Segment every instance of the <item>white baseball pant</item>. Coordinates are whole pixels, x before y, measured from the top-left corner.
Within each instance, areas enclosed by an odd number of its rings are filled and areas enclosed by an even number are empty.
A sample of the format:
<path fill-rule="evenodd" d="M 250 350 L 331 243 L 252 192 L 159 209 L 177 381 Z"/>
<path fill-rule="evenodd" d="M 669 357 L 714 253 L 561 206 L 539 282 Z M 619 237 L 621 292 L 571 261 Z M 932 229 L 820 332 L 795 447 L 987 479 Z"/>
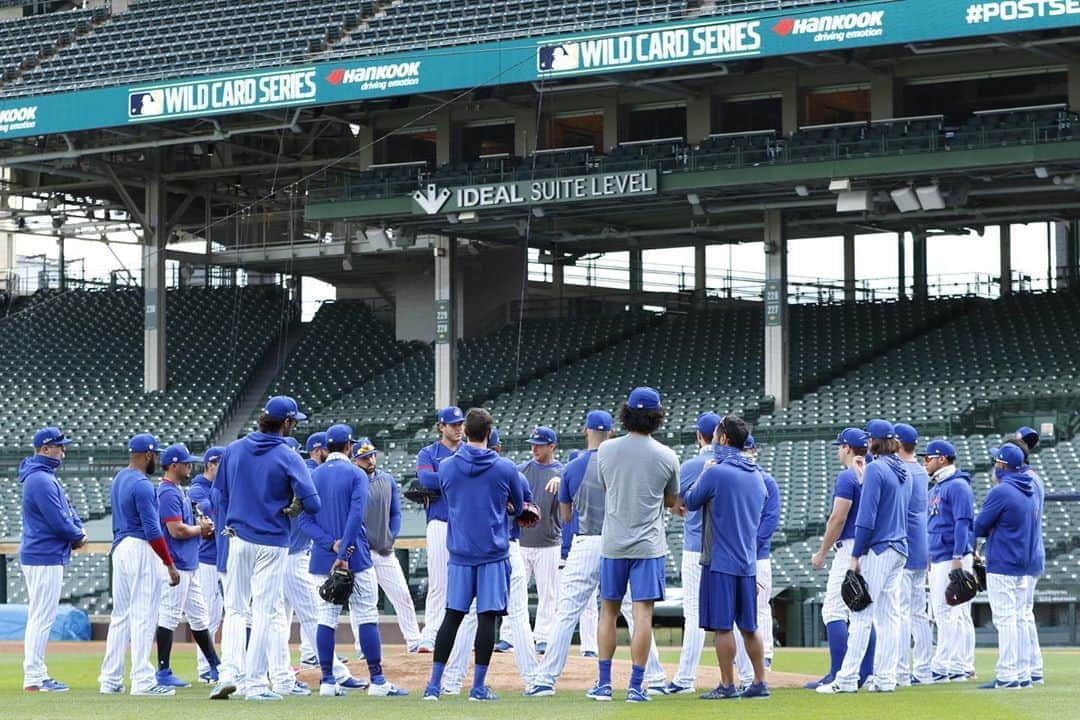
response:
<path fill-rule="evenodd" d="M 879 688 L 888 691 L 895 689 L 896 681 L 895 673 L 899 643 L 901 619 L 899 615 L 902 571 L 906 558 L 894 549 L 888 547 L 879 554 L 870 551 L 860 559 L 860 569 L 868 587 L 872 603 L 862 611 L 850 613 L 848 644 L 841 669 L 835 680 L 845 690 L 856 690 L 858 686 L 859 670 L 868 646 L 871 629 L 876 627 L 877 637 L 874 657 L 875 679 Z"/>
<path fill-rule="evenodd" d="M 357 621 L 357 625 L 378 623 L 378 583 L 375 571 L 372 567 L 359 572 L 354 573 L 353 589 L 348 602 L 350 609 Z M 337 630 L 343 606 L 327 602 L 318 596 L 317 603 L 318 624 Z M 327 580 L 328 575 L 312 575 L 312 580 L 320 586 Z"/>
<path fill-rule="evenodd" d="M 598 644 L 599 590 L 597 589 L 586 604 L 580 619 L 578 628 L 580 644 L 580 650 L 582 654 L 589 652 L 598 654 Z M 560 585 L 561 583 L 561 569 L 560 571 Z"/>
<path fill-rule="evenodd" d="M 208 624 L 207 628 L 212 639 L 216 636 L 222 620 L 223 608 L 223 597 L 221 589 L 221 580 L 215 564 L 200 563 L 195 573 L 196 573 L 203 596 L 203 601 L 207 610 Z M 200 676 L 209 672 L 210 666 L 200 649 L 196 647 L 198 672 Z"/>
<path fill-rule="evenodd" d="M 274 609 L 271 620 L 271 631 L 269 635 L 267 648 L 268 658 L 268 672 L 272 689 L 275 693 L 286 695 L 290 693 L 295 685 L 296 677 L 292 668 L 289 644 L 291 625 L 286 614 L 284 597 L 282 596 Z"/>
<path fill-rule="evenodd" d="M 821 613 L 823 624 L 827 625 L 832 622 L 839 621 L 849 622 L 850 617 L 850 610 L 843 601 L 841 594 L 842 585 L 846 572 L 850 568 L 851 554 L 854 540 L 848 539 L 839 541 L 833 547 L 833 558 L 830 566 Z"/>
<path fill-rule="evenodd" d="M 691 688 L 695 686 L 696 676 L 706 637 L 706 631 L 699 627 L 699 594 L 701 573 L 700 552 L 684 550 L 682 555 L 681 570 L 683 601 L 684 630 L 678 670 L 672 681 L 675 685 Z"/>
<path fill-rule="evenodd" d="M 398 625 L 407 647 L 411 647 L 420 642 L 421 634 L 417 621 L 415 608 L 408 585 L 399 561 L 393 553 L 384 556 L 372 551 L 372 556 L 378 584 L 394 608 Z"/>
<path fill-rule="evenodd" d="M 509 543 L 509 558 L 511 566 L 510 588 L 506 615 L 502 627 L 508 631 L 520 675 L 527 687 L 538 665 L 534 649 L 534 642 L 528 614 L 528 597 L 522 550 L 517 540 Z M 459 628 L 443 678 L 443 687 L 447 689 L 460 689 L 467 671 L 470 654 L 474 647 L 477 628 L 477 620 L 474 601 L 468 613 Z"/>
<path fill-rule="evenodd" d="M 931 563 L 928 574 L 930 591 L 929 604 L 932 618 L 937 628 L 937 644 L 930 663 L 932 673 L 945 676 L 963 674 L 967 669 L 967 627 L 971 626 L 973 636 L 973 622 L 971 618 L 971 601 L 957 606 L 949 606 L 946 601 L 945 594 L 952 561 L 945 561 Z M 971 571 L 973 556 L 969 553 L 961 559 L 963 569 Z"/>
<path fill-rule="evenodd" d="M 574 630 L 586 605 L 599 586 L 601 536 L 575 536 L 561 577 L 555 627 L 544 656 L 534 674 L 532 685 L 547 685 L 554 686 L 566 663 Z M 664 684 L 666 672 L 660 663 L 654 637 L 651 644 L 645 672 L 646 685 Z M 621 611 L 631 634 L 634 628 L 631 599 L 628 592 L 623 599 Z"/>
<path fill-rule="evenodd" d="M 208 612 L 205 605 L 204 596 L 196 571 L 177 570 L 181 581 L 174 588 L 166 584 L 162 587 L 157 620 L 157 626 L 174 631 L 179 624 L 182 615 L 186 617 L 191 630 L 206 630 L 209 625 Z"/>
<path fill-rule="evenodd" d="M 24 640 L 24 687 L 37 686 L 49 678 L 48 670 L 44 659 L 47 642 L 56 618 L 63 581 L 64 565 L 22 565 L 21 569 L 25 580 L 29 600 Z"/>
<path fill-rule="evenodd" d="M 756 560 L 756 617 L 758 630 L 762 638 L 764 653 L 762 658 L 771 660 L 773 647 L 772 620 L 771 603 L 772 576 L 771 559 Z M 735 663 L 738 676 L 742 684 L 749 685 L 753 680 L 753 668 L 741 632 L 737 631 L 733 633 L 736 645 L 736 654 Z"/>
<path fill-rule="evenodd" d="M 426 541 L 428 584 L 425 606 L 424 625 L 421 642 L 434 645 L 436 635 L 445 615 L 447 592 L 447 571 L 449 556 L 446 545 L 447 535 L 447 522 L 439 520 L 432 520 L 426 526 Z"/>
<path fill-rule="evenodd" d="M 1028 653 L 1026 674 L 1022 673 L 1020 680 L 1030 680 L 1034 677 L 1041 678 L 1044 673 L 1043 663 L 1037 625 L 1034 614 L 1035 593 L 1038 580 L 1038 576 L 1025 576 L 1025 598 L 1021 616 L 1021 632 L 1026 632 Z"/>
<path fill-rule="evenodd" d="M 146 540 L 127 536 L 119 542 L 112 553 L 113 572 L 112 583 L 113 606 L 107 635 L 105 655 L 98 681 L 104 687 L 122 686 L 125 663 L 125 654 L 130 643 L 132 664 L 130 677 L 132 693 L 145 692 L 156 685 L 155 669 L 149 658 L 155 636 L 162 585 L 167 585 L 167 570 Z"/>
<path fill-rule="evenodd" d="M 269 655 L 274 615 L 281 603 L 288 552 L 286 547 L 268 546 L 251 543 L 237 536 L 230 539 L 225 588 L 225 614 L 222 643 L 223 653 L 219 674 L 221 681 L 236 683 L 239 689 L 249 696 L 266 692 Z M 251 616 L 251 634 L 245 651 L 246 619 Z"/>
<path fill-rule="evenodd" d="M 561 547 L 557 545 L 548 547 L 521 547 L 521 554 L 524 564 L 526 588 L 533 581 L 536 585 L 538 602 L 533 632 L 536 643 L 547 642 L 556 611 L 558 599 L 559 571 L 558 566 L 561 560 Z M 503 639 L 509 640 L 507 632 L 504 625 Z"/>
<path fill-rule="evenodd" d="M 927 570 L 904 570 L 901 585 L 901 605 L 900 610 L 901 628 L 897 672 L 897 683 L 906 685 L 910 683 L 910 676 L 914 675 L 920 682 L 929 682 L 931 678 L 932 633 L 930 628 L 926 595 Z M 906 625 L 905 620 L 910 621 L 910 625 Z"/>
<path fill-rule="evenodd" d="M 278 622 L 283 622 L 282 635 L 286 644 L 284 657 L 291 665 L 291 658 L 288 647 L 288 641 L 291 636 L 291 620 L 294 611 L 299 623 L 301 639 L 301 658 L 317 657 L 315 646 L 315 638 L 318 622 L 317 604 L 318 596 L 316 587 L 313 583 L 313 576 L 308 571 L 310 559 L 310 552 L 300 552 L 288 555 L 283 585 L 283 592 L 285 607 L 283 616 Z M 352 677 L 347 667 L 334 655 L 334 677 L 340 682 Z"/>
<path fill-rule="evenodd" d="M 1011 682 L 1019 680 L 1022 673 L 1028 672 L 1027 665 L 1030 654 L 1026 632 L 1021 632 L 1021 618 L 1027 595 L 1025 576 L 1012 576 L 994 573 L 987 573 L 987 587 L 993 623 L 997 631 L 999 656 L 996 666 L 996 679 L 1002 682 Z"/>

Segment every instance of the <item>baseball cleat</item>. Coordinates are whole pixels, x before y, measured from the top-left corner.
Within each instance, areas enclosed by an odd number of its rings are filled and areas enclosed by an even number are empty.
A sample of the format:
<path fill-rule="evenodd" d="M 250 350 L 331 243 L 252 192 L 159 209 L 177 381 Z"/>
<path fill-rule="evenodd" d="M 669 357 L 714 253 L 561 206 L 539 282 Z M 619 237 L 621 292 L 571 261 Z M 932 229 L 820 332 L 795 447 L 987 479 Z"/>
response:
<path fill-rule="evenodd" d="M 270 702 L 279 701 L 283 700 L 282 696 L 276 693 L 267 690 L 257 693 L 246 695 L 245 700 L 257 702 Z"/>
<path fill-rule="evenodd" d="M 740 696 L 734 685 L 720 685 L 712 690 L 699 696 L 700 699 L 709 700 L 738 699 Z"/>
<path fill-rule="evenodd" d="M 211 667 L 208 671 L 199 675 L 199 682 L 207 684 L 216 684 L 219 679 L 219 672 L 217 667 Z"/>
<path fill-rule="evenodd" d="M 819 685 L 816 689 L 816 693 L 827 695 L 851 693 L 858 693 L 858 688 L 844 688 L 839 683 L 833 682 L 832 683 Z"/>
<path fill-rule="evenodd" d="M 425 688 L 424 694 L 422 700 L 425 701 L 438 701 L 439 699 L 440 692 L 439 688 L 429 686 Z"/>
<path fill-rule="evenodd" d="M 597 658 L 598 656 L 597 652 L 589 650 L 590 651 L 584 651 L 581 653 L 582 657 L 589 658 Z"/>
<path fill-rule="evenodd" d="M 742 699 L 753 699 L 766 698 L 770 696 L 769 688 L 765 682 L 759 683 L 751 683 L 741 694 Z"/>
<path fill-rule="evenodd" d="M 278 694 L 299 697 L 303 697 L 310 696 L 312 693 L 310 689 L 307 685 L 297 681 L 292 686 L 287 692 L 280 693 Z"/>
<path fill-rule="evenodd" d="M 343 697 L 347 695 L 347 692 L 336 684 L 326 683 L 320 683 L 319 692 L 319 696 L 324 697 Z"/>
<path fill-rule="evenodd" d="M 39 684 L 26 686 L 23 691 L 32 692 L 65 692 L 69 691 L 69 687 L 64 683 L 51 678 L 47 678 Z"/>
<path fill-rule="evenodd" d="M 1040 685 L 1045 684 L 1043 675 L 1031 675 L 1031 681 L 1033 684 Z"/>
<path fill-rule="evenodd" d="M 105 683 L 100 685 L 99 690 L 100 694 L 124 694 L 124 686 L 121 684 L 114 685 Z"/>
<path fill-rule="evenodd" d="M 403 697 L 409 694 L 407 690 L 403 688 L 399 688 L 389 682 L 384 682 L 380 684 L 372 684 L 368 687 L 367 694 L 372 697 Z"/>
<path fill-rule="evenodd" d="M 338 686 L 344 689 L 350 690 L 355 689 L 363 689 L 368 688 L 370 683 L 366 680 L 353 677 L 350 677 L 336 683 Z"/>
<path fill-rule="evenodd" d="M 672 682 L 665 687 L 666 694 L 671 695 L 688 694 L 692 694 L 696 692 L 696 688 L 692 686 L 682 686 Z"/>
<path fill-rule="evenodd" d="M 300 662 L 300 666 L 307 669 L 318 668 L 320 664 L 318 658 L 314 656 L 309 657 L 301 658 Z"/>
<path fill-rule="evenodd" d="M 213 700 L 225 700 L 237 690 L 237 686 L 233 683 L 227 682 L 219 682 L 212 691 L 209 697 Z"/>
<path fill-rule="evenodd" d="M 970 679 L 968 673 L 957 673 L 949 675 L 949 682 L 965 682 Z"/>
<path fill-rule="evenodd" d="M 647 691 L 640 690 L 635 688 L 629 688 L 627 692 L 626 701 L 628 703 L 637 703 L 650 702 L 651 700 Z"/>
<path fill-rule="evenodd" d="M 498 696 L 487 686 L 479 688 L 473 688 L 470 692 L 469 697 L 469 701 L 478 702 L 492 702 L 498 700 Z"/>
<path fill-rule="evenodd" d="M 513 648 L 512 644 L 504 640 L 500 640 L 495 644 L 494 648 L 494 652 L 501 653 L 505 653 L 510 652 Z"/>
<path fill-rule="evenodd" d="M 132 690 L 131 695 L 134 696 L 145 696 L 162 697 L 175 695 L 175 688 L 165 686 L 158 684 L 144 690 Z"/>
<path fill-rule="evenodd" d="M 1006 682 L 995 679 L 991 681 L 980 685 L 977 688 L 986 690 L 991 689 L 1019 689 L 1021 686 L 1019 682 L 1014 680 L 1015 681 Z"/>
<path fill-rule="evenodd" d="M 656 695 L 657 696 L 664 696 L 668 694 L 666 685 L 662 683 L 656 683 L 648 686 L 645 690 L 646 694 L 650 696 Z"/>
<path fill-rule="evenodd" d="M 585 693 L 587 697 L 597 701 L 612 701 L 612 689 L 610 684 L 604 685 L 600 685 L 599 683 Z"/>
<path fill-rule="evenodd" d="M 547 647 L 547 642 L 538 642 L 535 647 L 535 652 L 540 655 L 545 655 Z"/>
<path fill-rule="evenodd" d="M 171 669 L 167 669 L 157 671 L 156 676 L 157 684 L 168 687 L 181 688 L 186 688 L 191 687 L 190 683 L 174 675 Z"/>
<path fill-rule="evenodd" d="M 810 690 L 816 690 L 819 686 L 832 684 L 836 677 L 830 673 L 818 680 L 805 683 L 803 687 Z"/>
<path fill-rule="evenodd" d="M 530 686 L 523 694 L 527 697 L 544 697 L 553 696 L 555 693 L 553 686 L 544 684 Z"/>
<path fill-rule="evenodd" d="M 408 653 L 413 654 L 417 653 L 419 651 L 420 643 L 418 642 L 408 644 L 406 648 Z"/>
<path fill-rule="evenodd" d="M 433 653 L 434 647 L 434 642 L 430 641 L 421 641 L 418 647 L 417 652 L 421 654 L 429 654 Z"/>
<path fill-rule="evenodd" d="M 933 672 L 931 676 L 931 683 L 936 684 L 946 683 L 950 682 L 950 675 L 942 673 Z"/>

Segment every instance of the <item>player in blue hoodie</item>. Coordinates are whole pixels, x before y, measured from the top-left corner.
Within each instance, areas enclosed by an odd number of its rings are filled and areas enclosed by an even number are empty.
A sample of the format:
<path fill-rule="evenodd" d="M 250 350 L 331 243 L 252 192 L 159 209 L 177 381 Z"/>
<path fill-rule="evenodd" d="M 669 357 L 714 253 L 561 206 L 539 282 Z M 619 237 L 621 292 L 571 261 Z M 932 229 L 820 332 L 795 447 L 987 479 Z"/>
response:
<path fill-rule="evenodd" d="M 321 509 L 313 516 L 300 516 L 301 527 L 313 541 L 309 571 L 320 586 L 332 572 L 338 569 L 349 569 L 354 575 L 353 591 L 349 599 L 350 608 L 358 624 L 359 639 L 371 678 L 368 695 L 382 697 L 403 697 L 409 693 L 387 681 L 382 672 L 381 640 L 378 628 L 378 583 L 371 556 L 364 520 L 368 502 L 370 482 L 366 474 L 353 464 L 349 458 L 354 442 L 351 427 L 339 423 L 327 429 L 327 459 L 313 474 L 314 485 L 323 501 Z M 334 672 L 335 638 L 342 607 L 320 598 L 318 602 L 319 621 L 316 643 L 322 675 L 319 695 L 324 696 L 343 696 L 345 692 L 336 681 Z"/>
<path fill-rule="evenodd" d="M 922 464 L 917 460 L 915 452 L 919 437 L 916 429 L 909 424 L 897 423 L 895 429 L 900 445 L 898 455 L 908 469 L 913 481 L 907 512 L 908 557 L 905 565 L 901 591 L 901 619 L 909 622 L 902 624 L 900 651 L 896 673 L 897 685 L 904 686 L 931 682 L 931 659 L 933 644 L 927 609 L 926 591 L 928 558 L 927 518 L 929 477 Z"/>
<path fill-rule="evenodd" d="M 907 557 L 907 515 L 912 489 L 911 473 L 897 455 L 899 445 L 893 424 L 876 418 L 867 425 L 866 432 L 870 439 L 869 452 L 875 459 L 866 466 L 857 517 L 850 569 L 864 576 L 873 602 L 869 607 L 851 614 L 847 649 L 841 669 L 832 684 L 819 686 L 816 690 L 820 694 L 857 693 L 860 669 L 873 627 L 877 637 L 874 659 L 874 675 L 863 685 L 869 692 L 894 692 L 896 684 L 895 674 L 901 634 L 900 601 L 902 573 Z"/>
<path fill-rule="evenodd" d="M 269 651 L 274 614 L 282 596 L 290 535 L 289 513 L 317 513 L 322 506 L 307 469 L 299 455 L 289 448 L 286 440 L 298 422 L 307 419 L 291 397 L 277 396 L 269 400 L 258 420 L 258 430 L 229 444 L 220 460 L 218 472 L 212 487 L 213 504 L 218 509 L 219 531 L 230 535 L 225 583 L 225 619 L 222 634 L 223 657 L 219 672 L 220 681 L 211 694 L 211 699 L 226 699 L 239 688 L 250 701 L 277 701 L 282 697 L 270 691 L 267 682 Z M 247 639 L 246 618 L 251 615 L 251 639 Z"/>
<path fill-rule="evenodd" d="M 1020 628 L 1027 638 L 1029 654 L 1026 660 L 1021 657 L 1020 682 L 1023 687 L 1026 683 L 1043 684 L 1043 661 L 1034 612 L 1035 592 L 1037 583 L 1045 568 L 1045 549 L 1041 532 L 1040 531 L 1035 552 L 1032 557 L 1032 563 L 1026 578 L 1026 599 L 1022 610 Z M 1042 527 L 1045 497 L 1045 486 L 1042 479 L 1027 463 L 1028 454 L 1038 445 L 1039 434 L 1030 427 L 1022 427 L 1017 431 L 1015 439 L 1009 439 L 1004 442 L 1017 444 L 1025 453 L 1025 468 L 1032 477 L 1034 493 L 1039 511 L 1038 526 Z"/>
<path fill-rule="evenodd" d="M 1028 649 L 1027 635 L 1020 632 L 1021 613 L 1026 601 L 1026 577 L 1036 550 L 1041 529 L 1038 524 L 1039 511 L 1031 474 L 1025 470 L 1024 452 L 1014 445 L 1005 444 L 991 453 L 995 461 L 992 478 L 993 486 L 984 499 L 981 510 L 974 521 L 974 537 L 987 537 L 984 550 L 987 573 L 987 585 L 993 622 L 998 633 L 999 656 L 994 679 L 982 685 L 979 689 L 1020 688 L 1020 668 L 1027 665 Z"/>
<path fill-rule="evenodd" d="M 931 680 L 935 683 L 967 680 L 967 665 L 974 660 L 968 657 L 969 633 L 973 650 L 974 626 L 972 621 L 970 601 L 957 606 L 949 606 L 944 599 L 951 569 L 972 569 L 974 501 L 970 475 L 956 466 L 956 451 L 953 445 L 944 440 L 934 440 L 928 443 L 924 458 L 924 467 L 935 483 L 928 494 L 928 515 L 930 610 L 938 632 L 938 641 L 931 663 Z"/>
<path fill-rule="evenodd" d="M 55 474 L 65 456 L 66 446 L 71 442 L 58 427 L 45 427 L 33 436 L 34 455 L 24 459 L 20 465 L 18 477 L 23 486 L 22 509 L 22 535 L 19 558 L 28 593 L 27 621 L 24 638 L 24 691 L 63 692 L 69 689 L 67 685 L 50 677 L 44 659 L 46 644 L 56 617 L 63 579 L 63 569 L 69 564 L 71 549 L 85 546 L 86 536 L 82 522 L 67 497 Z"/>
<path fill-rule="evenodd" d="M 715 648 L 721 674 L 721 685 L 700 697 L 708 700 L 737 698 L 741 696 L 735 687 L 733 669 L 736 653 L 736 644 L 732 633 L 736 625 L 743 638 L 753 669 L 753 683 L 740 694 L 746 698 L 769 697 L 769 691 L 766 684 L 762 638 L 757 625 L 757 537 L 768 494 L 761 470 L 753 460 L 740 455 L 749 433 L 745 422 L 740 417 L 728 415 L 721 420 L 715 431 L 715 464 L 705 468 L 699 478 L 683 496 L 688 512 L 705 509 L 701 561 L 703 569 L 699 592 L 699 622 L 702 629 L 715 631 Z"/>
<path fill-rule="evenodd" d="M 473 408 L 465 415 L 464 430 L 467 441 L 453 456 L 441 462 L 437 473 L 425 472 L 420 475 L 421 483 L 429 487 L 437 485 L 447 505 L 448 517 L 447 547 L 449 556 L 446 614 L 436 636 L 432 673 L 424 694 L 424 700 L 438 700 L 445 666 L 450 655 L 459 626 L 475 600 L 478 619 L 473 687 L 470 693 L 471 701 L 493 701 L 498 697 L 484 684 L 494 645 L 496 617 L 506 614 L 510 583 L 508 514 L 515 517 L 521 513 L 523 499 L 517 467 L 486 446 L 494 423 L 491 416 L 485 409 Z"/>
<path fill-rule="evenodd" d="M 217 537 L 221 533 L 214 533 L 208 537 L 204 537 L 199 541 L 198 556 L 199 564 L 196 572 L 208 614 L 208 631 L 211 638 L 215 636 L 222 620 L 223 608 L 223 599 L 219 574 L 217 568 Z M 196 516 L 214 519 L 214 511 L 210 497 L 212 484 L 217 472 L 219 460 L 225 448 L 221 446 L 215 446 L 206 450 L 202 459 L 204 471 L 193 479 L 188 494 L 194 508 Z M 201 682 L 216 683 L 218 679 L 217 666 L 212 667 L 199 649 L 197 653 L 199 678 Z"/>

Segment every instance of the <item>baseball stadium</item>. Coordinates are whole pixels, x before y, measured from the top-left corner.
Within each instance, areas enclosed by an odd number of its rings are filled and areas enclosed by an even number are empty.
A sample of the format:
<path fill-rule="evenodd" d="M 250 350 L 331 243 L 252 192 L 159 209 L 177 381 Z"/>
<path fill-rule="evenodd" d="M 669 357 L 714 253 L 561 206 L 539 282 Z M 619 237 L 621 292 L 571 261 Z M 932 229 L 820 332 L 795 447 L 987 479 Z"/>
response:
<path fill-rule="evenodd" d="M 1080 698 L 1080 0 L 0 0 L 0 499 L 0 718 L 363 717 L 602 717 L 620 708 L 639 717 L 906 717 L 1075 718 Z"/>

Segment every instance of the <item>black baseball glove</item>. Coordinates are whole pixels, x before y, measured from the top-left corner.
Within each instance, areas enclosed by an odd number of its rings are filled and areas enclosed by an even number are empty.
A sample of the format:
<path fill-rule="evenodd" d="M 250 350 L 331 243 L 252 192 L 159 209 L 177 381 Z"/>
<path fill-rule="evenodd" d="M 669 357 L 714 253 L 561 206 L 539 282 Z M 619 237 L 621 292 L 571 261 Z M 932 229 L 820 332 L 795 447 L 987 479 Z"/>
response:
<path fill-rule="evenodd" d="M 867 583 L 861 574 L 849 569 L 846 573 L 841 588 L 841 595 L 844 602 L 852 611 L 857 612 L 862 611 L 872 603 Z"/>
<path fill-rule="evenodd" d="M 972 570 L 977 580 L 979 591 L 986 591 L 987 589 L 986 565 L 981 558 L 974 561 Z"/>
<path fill-rule="evenodd" d="M 524 502 L 521 513 L 516 518 L 516 522 L 520 527 L 527 528 L 533 528 L 541 521 L 541 512 L 538 506 L 529 502 Z"/>
<path fill-rule="evenodd" d="M 426 488 L 420 484 L 418 480 L 414 480 L 407 489 L 403 493 L 406 499 L 419 504 L 425 507 L 431 502 L 439 498 L 441 494 L 438 490 L 434 490 Z"/>
<path fill-rule="evenodd" d="M 319 588 L 319 596 L 327 602 L 337 605 L 344 605 L 348 600 L 352 592 L 354 580 L 354 573 L 347 569 L 338 569 L 333 571 Z"/>
<path fill-rule="evenodd" d="M 945 598 L 948 605 L 953 606 L 962 604 L 971 600 L 976 596 L 979 586 L 978 581 L 972 573 L 962 569 L 952 569 L 949 574 L 949 582 L 945 590 Z"/>

